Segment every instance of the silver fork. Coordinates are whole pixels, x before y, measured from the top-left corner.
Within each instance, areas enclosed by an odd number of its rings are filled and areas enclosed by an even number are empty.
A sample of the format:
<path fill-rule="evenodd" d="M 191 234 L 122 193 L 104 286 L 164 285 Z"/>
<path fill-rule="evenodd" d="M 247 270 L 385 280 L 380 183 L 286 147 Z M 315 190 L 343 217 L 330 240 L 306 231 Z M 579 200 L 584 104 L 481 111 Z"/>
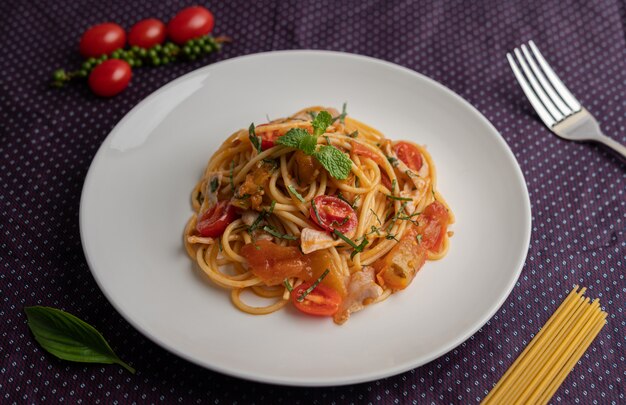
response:
<path fill-rule="evenodd" d="M 530 50 L 523 44 L 520 49 L 514 48 L 515 59 L 511 54 L 507 52 L 507 58 L 517 80 L 536 112 L 547 127 L 558 136 L 564 139 L 576 141 L 593 141 L 602 143 L 611 148 L 626 158 L 626 147 L 603 134 L 597 121 L 579 102 L 564 85 L 543 57 L 533 41 L 529 41 Z"/>

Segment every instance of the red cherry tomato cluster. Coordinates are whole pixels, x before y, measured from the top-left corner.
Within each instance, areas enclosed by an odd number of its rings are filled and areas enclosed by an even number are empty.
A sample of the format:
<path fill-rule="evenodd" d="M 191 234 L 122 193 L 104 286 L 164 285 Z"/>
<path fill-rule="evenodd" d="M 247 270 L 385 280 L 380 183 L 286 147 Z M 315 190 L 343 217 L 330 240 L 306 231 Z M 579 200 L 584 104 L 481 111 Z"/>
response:
<path fill-rule="evenodd" d="M 133 67 L 148 64 L 156 66 L 174 61 L 180 56 L 193 60 L 197 57 L 218 49 L 220 43 L 228 39 L 224 37 L 216 38 L 208 37 L 214 26 L 214 15 L 207 9 L 200 6 L 193 6 L 181 10 L 166 24 L 155 18 L 144 19 L 132 26 L 128 33 L 118 24 L 107 22 L 93 26 L 83 33 L 79 45 L 80 52 L 86 59 L 81 69 L 75 72 L 66 72 L 61 69 L 55 71 L 53 85 L 60 86 L 74 77 L 88 77 L 88 83 L 92 91 L 99 96 L 110 97 L 119 93 L 127 87 L 131 79 Z M 128 43 L 130 49 L 125 48 Z"/>

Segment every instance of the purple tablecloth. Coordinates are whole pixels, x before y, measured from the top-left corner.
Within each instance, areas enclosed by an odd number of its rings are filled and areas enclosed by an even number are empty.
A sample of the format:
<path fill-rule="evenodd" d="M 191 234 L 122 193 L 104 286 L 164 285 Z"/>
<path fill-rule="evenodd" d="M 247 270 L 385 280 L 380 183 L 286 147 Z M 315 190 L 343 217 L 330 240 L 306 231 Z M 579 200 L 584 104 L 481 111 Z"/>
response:
<path fill-rule="evenodd" d="M 486 1 L 480 2 L 350 1 L 214 1 L 206 5 L 216 14 L 215 34 L 227 34 L 235 40 L 220 53 L 195 62 L 135 70 L 130 88 L 113 99 L 96 99 L 83 83 L 58 90 L 47 87 L 51 72 L 57 67 L 75 68 L 80 62 L 76 44 L 82 31 L 90 25 L 111 19 L 127 28 L 139 19 L 153 16 L 165 20 L 191 1 L 62 0 L 57 2 L 4 0 L 0 6 L 0 207 L 0 403 L 26 402 L 111 403 L 141 402 L 192 403 L 411 403 L 473 403 L 483 398 L 575 283 L 588 286 L 590 297 L 598 297 L 609 314 L 608 323 L 552 400 L 557 403 L 624 403 L 626 382 L 625 338 L 626 164 L 600 145 L 569 143 L 556 138 L 539 122 L 512 76 L 504 55 L 514 47 L 533 38 L 570 89 L 600 121 L 606 134 L 626 143 L 626 1 Z M 526 177 L 533 211 L 532 242 L 523 272 L 510 297 L 492 320 L 466 342 L 430 364 L 388 379 L 346 387 L 324 388 L 289 388 L 243 381 L 200 368 L 160 348 L 131 327 L 108 303 L 91 276 L 81 248 L 78 221 L 79 202 L 82 185 L 92 158 L 112 127 L 138 102 L 169 81 L 205 64 L 246 54 L 280 49 L 329 49 L 373 56 L 414 69 L 449 87 L 470 102 L 494 124 L 511 147 Z M 118 354 L 139 370 L 135 376 L 116 366 L 86 365 L 60 361 L 41 350 L 28 330 L 23 306 L 44 305 L 62 308 L 92 323 L 105 335 Z"/>

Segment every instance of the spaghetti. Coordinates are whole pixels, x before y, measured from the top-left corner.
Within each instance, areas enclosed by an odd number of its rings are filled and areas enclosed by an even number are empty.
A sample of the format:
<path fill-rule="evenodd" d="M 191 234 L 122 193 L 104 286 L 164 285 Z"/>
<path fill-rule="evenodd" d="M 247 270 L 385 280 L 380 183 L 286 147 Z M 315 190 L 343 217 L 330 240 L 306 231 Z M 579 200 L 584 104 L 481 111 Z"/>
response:
<path fill-rule="evenodd" d="M 546 404 L 551 398 L 605 324 L 607 313 L 601 310 L 598 298 L 591 302 L 589 298 L 582 297 L 586 289 L 575 287 L 526 348 L 483 401 L 483 404 L 521 404 L 525 403 Z"/>
<path fill-rule="evenodd" d="M 322 107 L 306 108 L 289 117 L 237 131 L 228 138 L 210 159 L 203 176 L 192 192 L 193 214 L 184 230 L 184 244 L 189 255 L 215 284 L 231 291 L 231 300 L 238 309 L 251 314 L 266 314 L 279 310 L 290 302 L 307 314 L 333 316 L 336 323 L 344 323 L 351 314 L 370 304 L 384 300 L 392 293 L 406 288 L 426 260 L 437 260 L 446 255 L 449 243 L 448 225 L 454 222 L 454 216 L 437 189 L 435 165 L 424 147 L 405 141 L 391 141 L 373 128 L 347 116 L 344 112 Z M 241 296 L 245 290 L 274 301 L 268 306 L 253 306 L 245 303 Z"/>

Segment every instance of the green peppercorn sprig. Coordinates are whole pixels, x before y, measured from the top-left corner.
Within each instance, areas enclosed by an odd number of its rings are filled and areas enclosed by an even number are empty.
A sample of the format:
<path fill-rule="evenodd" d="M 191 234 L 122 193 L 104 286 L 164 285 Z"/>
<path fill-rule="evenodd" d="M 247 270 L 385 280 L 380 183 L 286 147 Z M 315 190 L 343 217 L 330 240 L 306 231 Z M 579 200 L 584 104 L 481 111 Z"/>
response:
<path fill-rule="evenodd" d="M 158 44 L 148 49 L 146 49 L 135 46 L 125 49 L 118 49 L 114 51 L 109 55 L 103 55 L 97 58 L 92 57 L 85 60 L 82 64 L 80 69 L 73 71 L 67 71 L 63 69 L 58 69 L 53 72 L 53 77 L 52 86 L 56 87 L 60 87 L 74 79 L 79 78 L 87 78 L 92 70 L 101 63 L 109 59 L 118 59 L 126 61 L 132 68 L 146 66 L 161 66 L 181 60 L 195 60 L 221 49 L 223 43 L 232 41 L 229 37 L 224 36 L 214 37 L 208 35 L 195 38 L 188 41 L 181 46 L 167 40 L 164 44 Z"/>

